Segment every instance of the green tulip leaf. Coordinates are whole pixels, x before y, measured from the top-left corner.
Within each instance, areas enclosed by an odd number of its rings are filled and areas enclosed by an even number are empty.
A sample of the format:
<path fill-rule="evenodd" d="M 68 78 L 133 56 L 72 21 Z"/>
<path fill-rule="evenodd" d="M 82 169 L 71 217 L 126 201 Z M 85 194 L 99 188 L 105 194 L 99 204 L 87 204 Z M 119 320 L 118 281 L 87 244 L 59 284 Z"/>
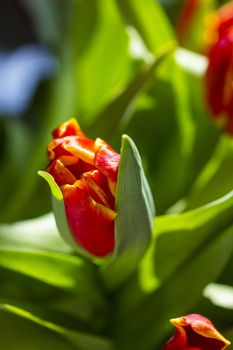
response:
<path fill-rule="evenodd" d="M 100 304 L 104 303 L 101 290 L 96 279 L 95 271 L 93 266 L 79 257 L 72 256 L 65 254 L 35 250 L 9 249 L 0 248 L 0 266 L 1 266 L 7 269 L 15 271 L 45 283 L 48 285 L 59 288 L 65 291 L 69 291 L 74 294 L 79 296 L 83 296 L 88 299 Z"/>
<path fill-rule="evenodd" d="M 145 256 L 140 263 L 137 275 L 122 289 L 117 298 L 118 317 L 116 317 L 116 339 L 127 339 L 120 347 L 125 350 L 130 343 L 137 349 L 150 349 L 152 345 L 159 348 L 161 340 L 168 330 L 168 319 L 178 315 L 188 313 L 201 299 L 204 288 L 218 277 L 232 256 L 233 248 L 233 229 L 232 224 L 233 192 L 230 193 L 216 201 L 197 209 L 181 214 L 158 217 L 155 220 L 153 241 Z M 141 340 L 135 336 L 139 331 L 142 323 L 147 331 L 144 338 L 147 342 L 142 345 Z"/>
<path fill-rule="evenodd" d="M 141 262 L 138 271 L 138 275 L 132 283 L 126 286 L 121 296 L 124 310 L 131 310 L 137 306 L 146 295 L 153 292 L 164 284 L 175 274 L 189 263 L 192 259 L 198 253 L 222 232 L 232 225 L 233 195 L 231 191 L 229 194 L 207 205 L 185 213 L 173 215 L 161 216 L 155 217 L 153 240 L 145 256 Z"/>
<path fill-rule="evenodd" d="M 131 138 L 123 134 L 122 141 L 121 157 L 120 161 L 117 184 L 116 201 L 116 206 L 117 216 L 115 222 L 115 234 L 116 244 L 112 260 L 103 266 L 101 271 L 106 285 L 110 288 L 115 288 L 129 277 L 136 268 L 146 251 L 150 242 L 153 225 L 153 219 L 155 212 L 152 196 L 146 179 L 143 170 L 140 157 L 137 149 Z"/>
<path fill-rule="evenodd" d="M 79 270 L 73 270 L 73 287 L 62 286 L 61 283 L 48 283 L 48 279 L 44 279 L 39 276 L 34 277 L 37 273 L 31 274 L 25 273 L 23 268 L 17 270 L 12 269 L 12 263 L 9 269 L 0 265 L 0 277 L 1 281 L 0 300 L 24 308 L 30 308 L 31 311 L 40 311 L 37 309 L 43 309 L 41 316 L 48 315 L 49 320 L 66 327 L 74 327 L 78 329 L 88 330 L 98 332 L 102 331 L 105 326 L 107 317 L 106 302 L 99 289 L 99 295 L 93 295 L 85 290 L 86 286 L 80 286 L 78 280 L 75 275 Z M 44 275 L 48 272 L 44 271 Z M 60 275 L 58 278 L 61 281 Z M 93 275 L 93 280 L 96 278 Z M 16 253 L 18 259 L 19 257 Z"/>
<path fill-rule="evenodd" d="M 20 221 L 15 223 L 3 224 L 0 225 L 0 236 L 1 248 L 19 249 L 20 248 L 45 250 L 65 253 L 69 253 L 71 249 L 64 241 L 60 236 L 56 227 L 53 213 L 48 213 L 48 214 L 35 218 L 28 220 Z"/>
<path fill-rule="evenodd" d="M 58 200 L 62 200 L 63 198 L 62 192 L 61 191 L 59 187 L 54 180 L 53 176 L 47 172 L 45 171 L 38 171 L 38 175 L 39 175 L 46 180 L 49 185 L 53 196 Z"/>
<path fill-rule="evenodd" d="M 154 261 L 156 261 L 156 269 L 158 278 L 162 280 L 169 278 L 174 271 L 184 264 L 186 260 L 207 242 L 208 242 L 216 236 L 222 231 L 232 224 L 233 196 L 233 192 L 230 192 L 225 196 L 215 201 L 197 209 L 177 215 L 162 216 L 158 218 L 155 227 L 156 243 L 154 247 Z M 172 255 L 172 264 L 169 262 Z"/>
<path fill-rule="evenodd" d="M 169 42 L 168 44 L 163 46 L 158 50 L 154 58 L 151 63 L 146 66 L 128 85 L 123 89 L 121 93 L 116 96 L 98 115 L 95 120 L 87 129 L 87 133 L 90 135 L 100 135 L 104 138 L 108 138 L 117 132 L 120 134 L 122 130 L 129 121 L 131 114 L 131 110 L 134 102 L 137 96 L 141 93 L 144 88 L 153 78 L 154 74 L 156 70 L 164 60 L 175 48 L 174 42 Z"/>
<path fill-rule="evenodd" d="M 118 346 L 120 349 L 125 350 L 132 346 L 136 350 L 142 349 L 147 350 L 154 348 L 160 348 L 162 340 L 170 328 L 168 320 L 177 316 L 186 314 L 191 310 L 195 310 L 195 306 L 201 298 L 203 290 L 208 284 L 217 278 L 225 266 L 232 254 L 233 250 L 233 227 L 231 227 L 222 232 L 218 232 L 218 235 L 206 245 L 205 245 L 195 253 L 190 260 L 185 263 L 184 266 L 170 276 L 169 280 L 153 292 L 148 294 L 137 306 L 125 312 L 122 303 L 117 304 L 118 315 L 115 319 L 114 325 L 115 333 L 114 338 L 119 341 Z M 142 324 L 143 326 L 143 339 L 141 335 Z M 134 297 L 133 290 L 131 296 Z M 130 300 L 130 294 L 127 299 Z"/>
<path fill-rule="evenodd" d="M 0 303 L 0 309 L 4 312 L 16 317 L 11 317 L 11 322 L 1 322 L 1 328 L 2 334 L 1 345 L 5 344 L 5 348 L 9 348 L 9 344 L 20 350 L 33 349 L 38 349 L 38 344 L 45 349 L 59 349 L 70 350 L 74 349 L 87 350 L 113 350 L 113 346 L 110 341 L 94 334 L 91 334 L 66 328 L 51 322 L 27 310 L 14 305 L 4 303 Z M 22 339 L 23 346 L 17 344 L 17 339 L 20 339 L 20 333 L 18 329 L 23 333 L 26 339 Z M 13 327 L 9 328 L 6 324 L 14 324 L 14 323 L 18 324 L 18 327 Z M 1 313 L 0 320 L 9 319 Z M 36 325 L 38 327 L 31 327 L 31 323 Z M 33 337 L 30 336 L 30 331 L 32 329 Z M 10 340 L 9 336 L 14 339 L 16 335 L 16 340 Z M 17 318 L 21 318 L 20 323 L 17 322 Z M 32 347 L 36 341 L 37 347 Z M 29 338 L 29 342 L 27 342 L 27 338 L 26 333 Z M 7 342 L 7 337 L 8 339 L 8 345 Z"/>

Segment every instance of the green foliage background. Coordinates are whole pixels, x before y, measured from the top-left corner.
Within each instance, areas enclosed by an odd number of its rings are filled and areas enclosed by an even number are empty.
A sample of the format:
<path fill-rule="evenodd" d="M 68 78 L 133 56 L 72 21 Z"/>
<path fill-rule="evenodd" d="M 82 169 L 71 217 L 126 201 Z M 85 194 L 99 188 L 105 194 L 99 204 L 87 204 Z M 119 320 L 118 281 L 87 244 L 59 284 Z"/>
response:
<path fill-rule="evenodd" d="M 1 169 L 0 220 L 0 331 L 2 348 L 15 350 L 54 349 L 63 350 L 160 349 L 171 332 L 168 319 L 192 312 L 198 312 L 210 318 L 229 339 L 233 340 L 233 193 L 233 142 L 211 120 L 205 102 L 203 88 L 203 75 L 204 49 L 202 36 L 205 16 L 220 4 L 213 0 L 206 1 L 194 19 L 181 51 L 175 33 L 175 25 L 182 2 L 173 0 L 39 0 L 23 0 L 33 21 L 39 41 L 50 48 L 59 59 L 59 69 L 54 79 L 40 85 L 25 118 L 10 120 L 3 116 L 0 120 Z M 109 272 L 79 257 L 60 239 L 51 212 L 51 199 L 48 189 L 37 175 L 37 170 L 44 169 L 47 163 L 46 148 L 52 128 L 74 115 L 90 138 L 102 137 L 120 152 L 121 134 L 126 133 L 133 139 L 138 148 L 156 207 L 152 241 L 144 256 L 140 251 L 132 269 L 129 256 L 123 260 L 129 271 L 126 278 L 121 264 Z M 121 186 L 133 186 L 134 180 L 128 169 Z M 140 215 L 140 205 L 127 199 L 135 215 Z M 119 196 L 119 202 L 124 203 L 124 191 Z M 135 233 L 139 243 L 141 233 Z M 110 287 L 108 281 L 110 276 L 113 280 Z"/>

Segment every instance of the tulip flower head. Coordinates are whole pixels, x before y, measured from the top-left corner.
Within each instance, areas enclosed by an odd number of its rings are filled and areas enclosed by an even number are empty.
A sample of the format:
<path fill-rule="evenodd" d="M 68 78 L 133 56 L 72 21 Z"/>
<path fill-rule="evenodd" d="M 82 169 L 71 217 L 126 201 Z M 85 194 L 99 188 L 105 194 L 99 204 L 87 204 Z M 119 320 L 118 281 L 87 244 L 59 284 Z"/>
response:
<path fill-rule="evenodd" d="M 205 78 L 205 83 L 206 97 L 209 108 L 214 118 L 216 118 L 228 133 L 232 135 L 233 133 L 233 1 L 232 1 L 222 7 L 207 19 L 207 31 L 206 35 L 207 47 L 207 54 L 209 62 Z"/>
<path fill-rule="evenodd" d="M 189 315 L 170 320 L 172 321 L 170 322 L 176 327 L 176 331 L 174 336 L 168 341 L 163 350 L 224 350 L 229 346 L 230 342 L 227 340 L 219 333 L 210 320 L 198 314 L 189 314 Z"/>
<path fill-rule="evenodd" d="M 115 197 L 118 167 L 120 155 L 113 150 L 107 143 L 98 138 L 94 141 L 88 138 L 81 130 L 75 119 L 71 119 L 61 125 L 52 132 L 54 139 L 48 146 L 48 154 L 50 162 L 46 170 L 54 179 L 57 185 L 59 186 L 63 196 L 67 222 L 72 236 L 77 245 L 93 255 L 99 257 L 105 256 L 113 251 L 114 247 L 114 220 L 116 216 L 115 207 Z"/>

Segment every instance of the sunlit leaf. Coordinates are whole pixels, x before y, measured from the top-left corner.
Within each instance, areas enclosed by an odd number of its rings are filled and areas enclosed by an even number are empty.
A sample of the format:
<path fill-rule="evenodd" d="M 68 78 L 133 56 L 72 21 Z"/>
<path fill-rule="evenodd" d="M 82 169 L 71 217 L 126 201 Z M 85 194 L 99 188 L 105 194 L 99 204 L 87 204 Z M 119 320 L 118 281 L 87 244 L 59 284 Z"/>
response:
<path fill-rule="evenodd" d="M 43 345 L 43 348 L 48 349 L 54 346 L 59 349 L 63 349 L 63 347 L 58 345 L 60 340 L 64 345 L 64 349 L 97 350 L 109 350 L 113 349 L 112 345 L 109 341 L 105 339 L 92 334 L 74 331 L 57 325 L 53 323 L 46 320 L 42 319 L 29 311 L 23 309 L 13 305 L 5 304 L 0 304 L 0 309 L 24 319 L 29 321 L 41 327 L 46 329 L 49 333 L 53 333 L 58 337 L 54 337 L 53 334 L 49 334 L 49 340 L 47 344 L 47 337 L 41 341 L 46 340 Z M 31 342 L 31 347 L 36 340 L 37 343 L 37 338 L 41 333 L 39 327 L 38 332 L 39 333 L 35 332 L 33 337 L 28 336 L 31 338 L 30 342 L 23 340 L 27 345 L 26 350 Z M 12 337 L 15 338 L 14 331 L 8 329 L 8 332 L 6 340 L 4 341 L 7 345 L 7 338 Z M 22 322 L 22 327 L 19 327 L 26 337 L 25 331 L 30 329 L 30 326 L 25 326 L 24 322 Z M 9 341 L 10 344 L 14 343 L 16 347 L 16 342 Z M 4 332 L 5 334 L 7 330 L 7 326 Z M 21 347 L 23 348 L 18 349 L 25 349 L 25 347 Z M 30 347 L 31 350 L 35 348 Z M 61 341 L 64 339 L 66 342 Z M 0 328 L 3 329 L 4 326 Z M 4 320 L 4 317 L 1 318 Z"/>
<path fill-rule="evenodd" d="M 34 250 L 24 250 L 8 249 L 0 248 L 0 265 L 5 268 L 16 271 L 44 282 L 52 286 L 58 287 L 64 290 L 68 290 L 75 294 L 84 296 L 99 303 L 103 303 L 103 300 L 100 289 L 96 280 L 94 268 L 89 264 L 80 258 L 59 253 Z"/>
<path fill-rule="evenodd" d="M 16 223 L 6 224 L 0 224 L 0 248 L 9 248 L 13 249 L 22 248 L 27 248 L 45 250 L 53 251 L 70 252 L 71 248 L 61 238 L 57 230 L 53 214 L 51 213 L 30 220 L 20 221 Z"/>
<path fill-rule="evenodd" d="M 72 40 L 72 46 L 76 63 L 75 61 L 76 96 L 77 112 L 84 123 L 84 125 L 91 120 L 95 119 L 96 112 L 108 101 L 123 88 L 129 77 L 131 63 L 129 59 L 128 46 L 128 37 L 123 24 L 114 0 L 105 1 L 105 0 L 87 0 L 73 2 L 74 6 L 70 22 L 70 36 Z"/>
<path fill-rule="evenodd" d="M 158 349 L 161 345 L 161 342 L 169 327 L 167 320 L 178 314 L 186 314 L 188 310 L 193 309 L 201 297 L 203 289 L 207 284 L 216 279 L 224 267 L 232 253 L 233 241 L 233 228 L 231 227 L 206 245 L 195 254 L 190 261 L 187 261 L 181 269 L 171 276 L 167 282 L 154 292 L 150 294 L 141 302 L 139 306 L 134 308 L 127 313 L 122 312 L 120 304 L 118 308 L 120 316 L 114 324 L 115 326 L 117 339 L 125 339 L 120 345 L 122 349 L 127 349 L 130 345 L 137 349 L 141 349 L 150 350 L 153 346 Z M 139 336 L 142 324 L 143 325 L 144 335 L 143 339 Z"/>
<path fill-rule="evenodd" d="M 134 143 L 126 134 L 122 138 L 121 158 L 119 168 L 116 198 L 116 205 L 117 217 L 115 221 L 115 229 L 116 245 L 113 256 L 113 261 L 103 266 L 102 273 L 106 285 L 111 288 L 117 286 L 128 278 L 136 268 L 142 257 L 145 253 L 150 242 L 153 224 L 152 220 L 155 213 L 154 205 L 148 184 L 143 171 L 140 156 Z"/>
<path fill-rule="evenodd" d="M 121 93 L 112 100 L 97 116 L 95 122 L 90 125 L 88 129 L 88 134 L 97 136 L 101 134 L 101 137 L 108 138 L 114 134 L 120 135 L 120 133 L 128 123 L 130 118 L 132 114 L 132 109 L 133 103 L 138 95 L 146 85 L 153 79 L 155 70 L 163 61 L 167 56 L 174 48 L 174 44 L 170 44 L 159 51 L 151 63 L 147 65 L 141 73 L 135 77 L 131 83 L 123 89 Z"/>

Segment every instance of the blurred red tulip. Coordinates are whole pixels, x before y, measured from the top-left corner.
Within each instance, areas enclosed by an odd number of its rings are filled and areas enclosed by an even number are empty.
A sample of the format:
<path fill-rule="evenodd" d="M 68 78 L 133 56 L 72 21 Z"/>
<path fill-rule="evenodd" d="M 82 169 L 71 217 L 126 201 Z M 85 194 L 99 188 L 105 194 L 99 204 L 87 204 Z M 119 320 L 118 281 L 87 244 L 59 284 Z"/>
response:
<path fill-rule="evenodd" d="M 223 350 L 227 348 L 231 343 L 223 337 L 216 329 L 209 319 L 197 314 L 189 314 L 189 315 L 170 320 L 172 321 L 170 322 L 176 327 L 176 331 L 174 336 L 165 344 L 164 350 Z"/>
<path fill-rule="evenodd" d="M 177 37 L 182 44 L 186 37 L 186 35 L 192 23 L 194 17 L 199 7 L 199 6 L 203 0 L 185 0 L 184 4 L 178 17 L 176 25 L 176 29 Z"/>
<path fill-rule="evenodd" d="M 98 138 L 94 141 L 90 139 L 81 131 L 79 126 L 75 119 L 71 119 L 61 125 L 53 131 L 54 140 L 48 145 L 48 154 L 50 161 L 47 171 L 52 175 L 62 192 L 65 206 L 67 221 L 69 227 L 72 235 L 77 244 L 93 255 L 101 257 L 106 255 L 112 252 L 114 248 L 114 220 L 116 216 L 115 207 L 115 196 L 118 166 L 120 157 L 107 143 Z"/>
<path fill-rule="evenodd" d="M 206 37 L 207 43 L 207 54 L 209 62 L 205 78 L 205 85 L 206 97 L 209 108 L 214 118 L 218 120 L 223 127 L 229 134 L 233 134 L 233 2 L 230 2 L 222 7 L 207 19 L 207 33 Z"/>

